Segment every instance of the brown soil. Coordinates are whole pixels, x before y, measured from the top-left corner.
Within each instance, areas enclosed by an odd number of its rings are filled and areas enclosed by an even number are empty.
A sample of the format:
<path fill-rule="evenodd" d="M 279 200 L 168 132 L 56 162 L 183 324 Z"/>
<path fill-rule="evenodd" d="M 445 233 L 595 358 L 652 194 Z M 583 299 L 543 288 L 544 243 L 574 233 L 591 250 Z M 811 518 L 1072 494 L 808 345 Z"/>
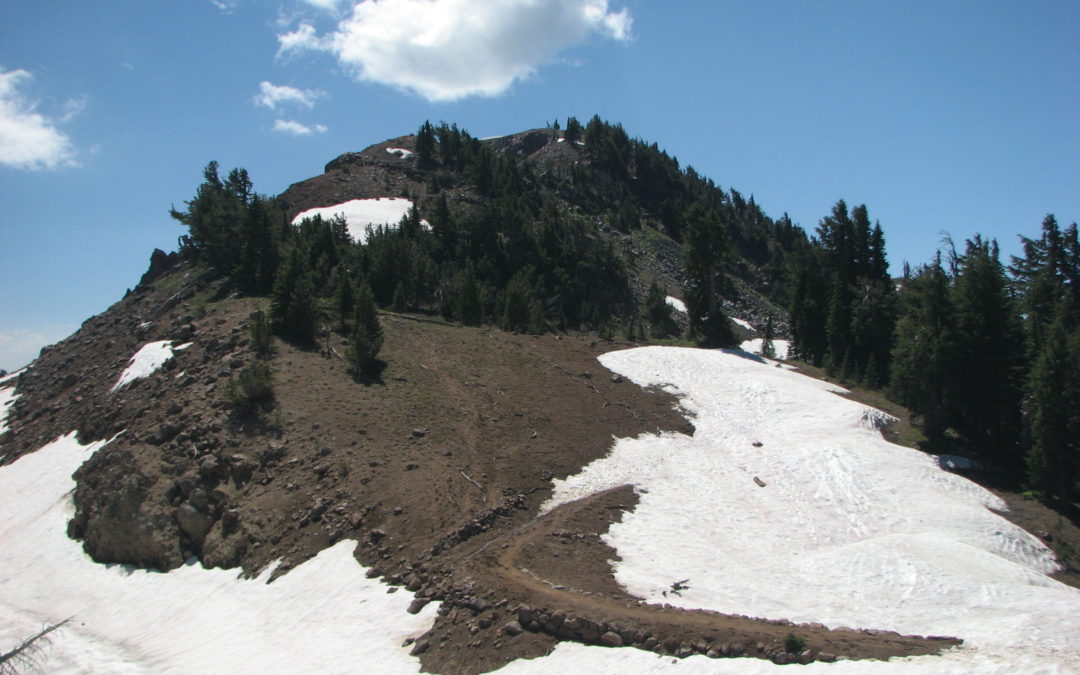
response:
<path fill-rule="evenodd" d="M 277 341 L 274 358 L 275 408 L 254 417 L 240 417 L 228 407 L 228 382 L 255 359 L 248 346 L 247 316 L 265 300 L 218 297 L 199 280 L 199 269 L 184 264 L 83 325 L 77 334 L 48 351 L 19 380 L 10 433 L 1 438 L 6 463 L 77 427 L 84 441 L 121 434 L 78 471 L 72 532 L 97 560 L 171 569 L 194 553 L 208 566 L 241 567 L 251 575 L 280 559 L 280 575 L 342 538 L 357 539 L 356 558 L 390 583 L 417 592 L 418 602 L 442 600 L 438 621 L 414 647 L 429 671 L 476 674 L 516 658 L 543 655 L 560 639 L 630 645 L 670 654 L 750 655 L 778 661 L 934 654 L 957 640 L 916 638 L 875 631 L 844 631 L 642 604 L 614 583 L 609 561 L 616 555 L 599 537 L 637 501 L 629 486 L 571 503 L 537 519 L 539 506 L 551 493 L 552 479 L 567 477 L 609 451 L 613 438 L 667 430 L 694 433 L 668 394 L 639 388 L 601 367 L 598 354 L 628 346 L 579 336 L 527 336 L 447 324 L 424 316 L 383 315 L 385 368 L 375 380 L 357 381 L 346 372 L 341 334 L 330 332 L 312 349 Z M 166 368 L 115 393 L 109 391 L 131 354 L 147 342 L 163 338 L 192 342 Z M 195 535 L 178 523 L 182 509 L 197 510 L 209 531 Z M 790 633 L 805 641 L 803 654 L 787 654 L 782 643 Z"/>

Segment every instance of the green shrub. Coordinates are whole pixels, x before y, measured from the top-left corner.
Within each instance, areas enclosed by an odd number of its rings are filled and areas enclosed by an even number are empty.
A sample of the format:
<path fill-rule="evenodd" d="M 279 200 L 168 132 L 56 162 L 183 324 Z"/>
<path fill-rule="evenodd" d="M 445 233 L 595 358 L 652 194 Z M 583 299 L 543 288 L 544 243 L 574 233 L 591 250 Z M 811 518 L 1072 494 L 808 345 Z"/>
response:
<path fill-rule="evenodd" d="M 272 338 L 271 327 L 268 315 L 263 310 L 257 310 L 251 314 L 250 319 L 251 347 L 253 352 L 260 358 L 267 358 L 271 356 L 272 352 Z"/>
<path fill-rule="evenodd" d="M 263 410 L 268 410 L 273 406 L 274 398 L 272 370 L 267 363 L 258 361 L 240 371 L 238 375 L 230 380 L 226 389 L 226 397 L 231 407 L 242 415 L 247 415 Z"/>
<path fill-rule="evenodd" d="M 789 653 L 800 653 L 805 649 L 806 645 L 805 640 L 790 632 L 784 640 L 784 648 Z"/>

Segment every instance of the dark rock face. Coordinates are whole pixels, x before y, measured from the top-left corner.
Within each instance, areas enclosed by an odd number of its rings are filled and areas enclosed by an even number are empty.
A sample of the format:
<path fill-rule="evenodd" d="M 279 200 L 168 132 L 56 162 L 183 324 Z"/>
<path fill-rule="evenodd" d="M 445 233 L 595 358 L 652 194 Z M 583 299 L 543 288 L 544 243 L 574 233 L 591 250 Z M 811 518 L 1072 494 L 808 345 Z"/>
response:
<path fill-rule="evenodd" d="M 139 285 L 144 286 L 156 279 L 177 264 L 180 260 L 179 254 L 175 252 L 171 253 L 166 253 L 159 249 L 155 249 L 151 255 L 149 268 L 143 275 L 140 280 Z"/>

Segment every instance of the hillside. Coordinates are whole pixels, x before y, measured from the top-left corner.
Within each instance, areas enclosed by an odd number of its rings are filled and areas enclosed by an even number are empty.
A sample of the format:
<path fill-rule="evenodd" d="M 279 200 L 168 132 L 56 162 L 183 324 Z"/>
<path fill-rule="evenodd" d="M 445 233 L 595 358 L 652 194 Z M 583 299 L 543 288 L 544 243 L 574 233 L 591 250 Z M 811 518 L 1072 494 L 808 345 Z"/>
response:
<path fill-rule="evenodd" d="M 808 253 L 803 231 L 697 175 L 657 149 L 596 121 L 481 141 L 444 124 L 343 155 L 278 197 L 260 197 L 242 169 L 221 178 L 211 163 L 193 199 L 173 216 L 189 229 L 177 254 L 154 253 L 149 271 L 128 295 L 0 385 L 0 606 L 0 652 L 45 624 L 76 617 L 51 636 L 58 671 L 288 670 L 471 673 L 508 669 L 549 671 L 571 661 L 598 670 L 659 670 L 679 661 L 701 671 L 753 672 L 796 661 L 835 672 L 1066 670 L 1075 662 L 1080 593 L 1071 587 L 1080 532 L 1036 503 L 989 491 L 946 469 L 950 462 L 883 439 L 914 445 L 910 414 L 879 395 L 807 377 L 790 364 L 735 349 L 696 349 L 692 343 L 729 346 L 747 338 L 789 337 L 787 263 Z"/>

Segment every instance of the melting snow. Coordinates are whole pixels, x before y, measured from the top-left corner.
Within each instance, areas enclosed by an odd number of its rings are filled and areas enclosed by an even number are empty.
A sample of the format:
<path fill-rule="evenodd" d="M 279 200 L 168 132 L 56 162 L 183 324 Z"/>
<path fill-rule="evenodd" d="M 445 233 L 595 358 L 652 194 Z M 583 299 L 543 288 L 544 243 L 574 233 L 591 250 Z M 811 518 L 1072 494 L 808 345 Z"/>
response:
<path fill-rule="evenodd" d="M 7 418 L 11 408 L 18 396 L 15 392 L 15 386 L 0 388 L 0 434 L 6 433 L 7 429 Z"/>
<path fill-rule="evenodd" d="M 1046 576 L 1059 568 L 1054 556 L 1038 539 L 989 510 L 1006 508 L 998 497 L 964 478 L 941 470 L 933 457 L 885 442 L 872 427 L 882 413 L 834 394 L 833 386 L 780 368 L 744 353 L 648 346 L 602 355 L 601 363 L 641 385 L 657 385 L 682 396 L 681 405 L 693 417 L 696 435 L 665 434 L 617 440 L 610 455 L 587 466 L 580 474 L 555 483 L 555 493 L 544 509 L 614 486 L 633 483 L 641 496 L 637 508 L 611 527 L 607 542 L 617 550 L 616 580 L 631 592 L 652 602 L 835 626 L 882 628 L 912 634 L 952 635 L 965 639 L 965 646 L 946 655 L 860 664 L 828 672 L 864 672 L 872 667 L 925 672 L 1070 672 L 1080 661 L 1080 592 Z M 674 581 L 689 578 L 689 589 L 679 598 L 661 595 Z M 634 654 L 631 668 L 647 661 Z M 577 652 L 560 646 L 556 654 Z"/>
<path fill-rule="evenodd" d="M 673 296 L 668 296 L 664 299 L 666 303 L 677 311 L 686 314 L 687 310 L 686 306 L 683 301 Z"/>
<path fill-rule="evenodd" d="M 128 365 L 110 391 L 115 391 L 135 380 L 150 376 L 173 357 L 174 351 L 185 349 L 192 343 L 187 343 L 176 347 L 172 347 L 172 341 L 163 340 L 146 344 L 130 358 Z"/>
<path fill-rule="evenodd" d="M 412 158 L 414 153 L 412 151 L 402 148 L 397 148 L 392 147 L 385 149 L 388 154 L 396 155 L 405 160 Z"/>
<path fill-rule="evenodd" d="M 368 227 L 386 226 L 394 228 L 413 206 L 413 202 L 403 198 L 377 198 L 352 200 L 336 205 L 309 209 L 300 213 L 293 219 L 292 224 L 298 225 L 306 218 L 313 218 L 317 215 L 327 220 L 339 215 L 344 216 L 349 235 L 360 244 L 366 243 Z M 425 227 L 430 227 L 426 220 L 420 222 Z"/>
<path fill-rule="evenodd" d="M 741 343 L 739 348 L 744 351 L 754 354 L 760 354 L 763 344 L 763 338 L 758 338 L 745 341 Z M 781 359 L 785 358 L 789 352 L 791 343 L 787 340 L 781 339 L 772 340 L 776 357 Z"/>
<path fill-rule="evenodd" d="M 65 532 L 71 513 L 72 473 L 105 442 L 81 446 L 72 433 L 0 469 L 0 653 L 48 623 L 74 618 L 52 637 L 46 665 L 50 673 L 330 672 L 419 673 L 419 662 L 400 646 L 405 639 L 423 634 L 432 625 L 438 603 L 431 603 L 415 617 L 405 612 L 413 596 L 404 590 L 388 595 L 385 585 L 365 577 L 365 569 L 351 556 L 356 541 L 342 541 L 269 584 L 269 570 L 254 579 L 239 579 L 236 570 L 206 570 L 193 563 L 165 574 L 93 562 Z"/>
<path fill-rule="evenodd" d="M 755 330 L 752 325 L 748 322 L 742 319 L 732 317 L 731 320 L 738 325 L 743 327 L 749 330 L 753 331 Z"/>
<path fill-rule="evenodd" d="M 25 367 L 0 377 L 0 385 L 8 381 L 16 378 L 29 368 Z"/>

